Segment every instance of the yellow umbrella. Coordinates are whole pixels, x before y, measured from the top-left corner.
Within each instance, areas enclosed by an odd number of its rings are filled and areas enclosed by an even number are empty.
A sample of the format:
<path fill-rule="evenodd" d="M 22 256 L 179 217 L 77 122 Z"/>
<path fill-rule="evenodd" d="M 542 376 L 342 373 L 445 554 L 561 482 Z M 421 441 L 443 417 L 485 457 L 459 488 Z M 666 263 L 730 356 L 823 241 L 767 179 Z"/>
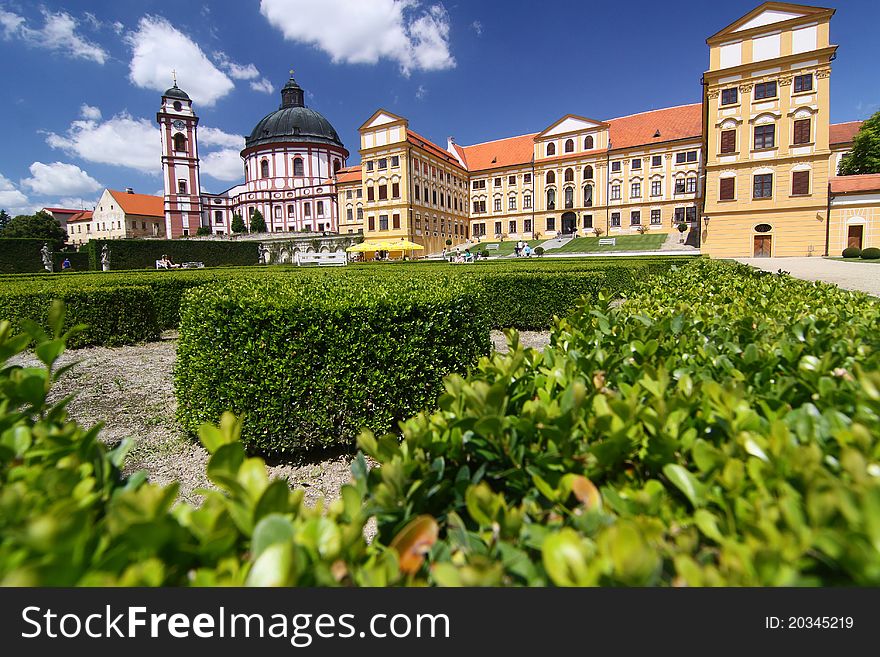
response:
<path fill-rule="evenodd" d="M 347 252 L 367 252 L 381 250 L 385 249 L 385 247 L 376 242 L 362 242 L 351 246 L 346 249 Z"/>
<path fill-rule="evenodd" d="M 378 243 L 382 245 L 382 250 L 397 251 L 424 250 L 423 246 L 403 238 L 395 240 L 383 240 Z"/>

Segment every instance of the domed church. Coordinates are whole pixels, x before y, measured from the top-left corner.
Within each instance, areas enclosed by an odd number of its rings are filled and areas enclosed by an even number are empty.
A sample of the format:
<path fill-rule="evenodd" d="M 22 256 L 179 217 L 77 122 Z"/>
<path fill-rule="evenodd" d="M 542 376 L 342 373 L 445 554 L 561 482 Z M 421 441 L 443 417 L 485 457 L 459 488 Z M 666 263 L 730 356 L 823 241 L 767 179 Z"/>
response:
<path fill-rule="evenodd" d="M 256 210 L 262 214 L 270 232 L 337 232 L 339 220 L 334 174 L 345 166 L 349 154 L 332 125 L 323 115 L 304 105 L 304 91 L 291 76 L 281 91 L 281 106 L 258 121 L 248 136 L 241 154 L 244 166 L 244 182 L 216 195 L 201 191 L 197 134 L 198 117 L 194 112 L 191 99 L 176 83 L 163 94 L 161 107 L 157 115 L 161 135 L 166 233 L 169 237 L 195 235 L 200 226 L 209 226 L 215 235 L 231 234 L 233 214 L 240 214 L 247 225 Z"/>

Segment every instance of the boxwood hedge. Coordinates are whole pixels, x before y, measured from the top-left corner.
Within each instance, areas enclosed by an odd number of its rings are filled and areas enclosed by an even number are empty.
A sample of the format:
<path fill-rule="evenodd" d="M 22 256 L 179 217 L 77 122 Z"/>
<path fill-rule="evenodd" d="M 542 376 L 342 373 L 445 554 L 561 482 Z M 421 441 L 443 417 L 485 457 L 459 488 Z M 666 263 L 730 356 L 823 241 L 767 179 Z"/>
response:
<path fill-rule="evenodd" d="M 44 271 L 40 248 L 50 240 L 25 238 L 0 238 L 0 273 L 34 273 Z M 50 242 L 50 248 L 55 247 Z"/>
<path fill-rule="evenodd" d="M 435 403 L 444 374 L 464 371 L 489 349 L 489 326 L 470 287 L 457 281 L 409 278 L 387 285 L 372 279 L 313 277 L 304 285 L 302 280 L 241 281 L 193 289 L 184 296 L 175 380 L 179 419 L 185 428 L 194 432 L 202 422 L 217 420 L 225 409 L 244 414 L 243 441 L 249 447 L 265 453 L 295 454 L 307 449 L 351 445 L 363 425 L 383 432 L 391 429 L 397 421 Z"/>
<path fill-rule="evenodd" d="M 89 255 L 90 267 L 94 270 L 101 270 L 101 252 L 105 243 L 111 252 L 110 260 L 111 270 L 155 269 L 155 261 L 167 254 L 176 263 L 195 261 L 203 262 L 206 267 L 215 266 L 231 266 L 254 265 L 258 263 L 258 243 L 254 241 L 223 241 L 179 239 L 171 240 L 138 239 L 126 240 L 105 240 L 95 239 L 89 241 L 85 247 Z"/>

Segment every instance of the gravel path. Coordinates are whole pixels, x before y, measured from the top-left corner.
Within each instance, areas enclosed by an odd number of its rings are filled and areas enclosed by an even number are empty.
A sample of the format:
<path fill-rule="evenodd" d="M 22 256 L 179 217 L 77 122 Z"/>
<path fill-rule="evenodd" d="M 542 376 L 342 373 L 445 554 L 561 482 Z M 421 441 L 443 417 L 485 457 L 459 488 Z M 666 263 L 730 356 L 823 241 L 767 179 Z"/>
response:
<path fill-rule="evenodd" d="M 74 394 L 69 409 L 71 417 L 87 427 L 103 421 L 105 426 L 100 436 L 109 444 L 115 444 L 127 437 L 134 438 L 135 444 L 126 461 L 125 472 L 146 470 L 152 482 L 160 484 L 179 482 L 181 499 L 197 504 L 201 500 L 196 490 L 212 486 L 204 475 L 208 453 L 183 432 L 175 420 L 176 401 L 174 397 L 172 372 L 176 356 L 176 336 L 170 332 L 157 342 L 118 348 L 95 347 L 66 352 L 60 359 L 59 365 L 75 362 L 79 363 L 62 377 L 52 394 L 53 401 Z M 312 461 L 275 463 L 270 466 L 270 477 L 287 479 L 291 486 L 304 488 L 306 502 L 312 504 L 320 497 L 335 499 L 342 485 L 351 480 L 350 465 L 353 458 L 352 454 L 339 454 Z M 523 345 L 544 349 L 549 339 L 549 332 L 523 332 L 521 338 Z M 507 352 L 507 345 L 503 333 L 496 331 L 492 335 L 494 349 Z M 12 359 L 13 364 L 39 365 L 32 355 Z"/>
<path fill-rule="evenodd" d="M 768 271 L 775 272 L 781 269 L 798 278 L 814 281 L 821 281 L 835 284 L 842 288 L 864 292 L 880 298 L 880 266 L 872 263 L 846 262 L 817 257 L 788 257 L 786 258 L 741 258 L 737 261 Z"/>

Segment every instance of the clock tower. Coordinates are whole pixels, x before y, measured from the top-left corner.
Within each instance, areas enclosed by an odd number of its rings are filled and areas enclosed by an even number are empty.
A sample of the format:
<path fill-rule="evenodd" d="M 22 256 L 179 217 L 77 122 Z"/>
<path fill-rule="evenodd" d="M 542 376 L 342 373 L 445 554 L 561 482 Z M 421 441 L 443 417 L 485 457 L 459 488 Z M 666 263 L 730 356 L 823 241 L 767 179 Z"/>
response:
<path fill-rule="evenodd" d="M 197 143 L 197 131 L 198 117 L 193 113 L 191 97 L 178 87 L 175 75 L 173 87 L 165 91 L 161 100 L 161 107 L 156 117 L 160 128 L 162 151 L 162 166 L 164 190 L 164 211 L 167 237 L 172 238 L 196 234 L 202 220 L 202 209 L 200 193 L 199 161 Z"/>

